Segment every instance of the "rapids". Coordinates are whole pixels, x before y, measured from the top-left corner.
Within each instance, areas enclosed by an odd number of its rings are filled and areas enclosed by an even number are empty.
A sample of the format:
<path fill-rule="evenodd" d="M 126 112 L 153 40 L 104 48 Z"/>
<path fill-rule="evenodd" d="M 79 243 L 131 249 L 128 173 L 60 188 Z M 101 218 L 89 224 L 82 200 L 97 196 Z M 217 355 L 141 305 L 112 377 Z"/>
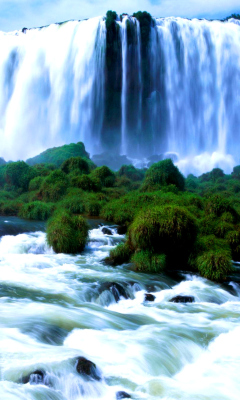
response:
<path fill-rule="evenodd" d="M 104 399 L 115 400 L 117 391 L 126 391 L 133 399 L 192 400 L 238 400 L 240 396 L 239 368 L 240 364 L 240 286 L 235 282 L 218 285 L 199 277 L 182 272 L 178 278 L 162 275 L 149 275 L 133 272 L 130 265 L 114 268 L 104 265 L 102 260 L 118 242 L 124 240 L 111 226 L 112 236 L 105 236 L 98 226 L 92 227 L 88 244 L 83 254 L 74 256 L 54 253 L 47 245 L 44 230 L 35 225 L 30 233 L 28 222 L 24 233 L 1 236 L 0 244 L 0 398 L 6 400 L 57 400 Z M 100 381 L 85 379 L 76 372 L 76 359 L 80 355 L 96 363 L 102 377 Z M 22 384 L 21 379 L 36 370 L 46 371 L 49 384 Z M 171 298 L 180 294 L 195 296 L 195 303 L 179 304 L 170 302 Z M 113 291 L 109 290 L 108 281 L 122 285 L 125 295 L 117 302 Z M 154 302 L 145 301 L 145 293 L 152 293 L 156 298 Z M 19 225 L 24 226 L 24 221 L 18 220 Z M 1 227 L 6 223 L 1 219 Z"/>

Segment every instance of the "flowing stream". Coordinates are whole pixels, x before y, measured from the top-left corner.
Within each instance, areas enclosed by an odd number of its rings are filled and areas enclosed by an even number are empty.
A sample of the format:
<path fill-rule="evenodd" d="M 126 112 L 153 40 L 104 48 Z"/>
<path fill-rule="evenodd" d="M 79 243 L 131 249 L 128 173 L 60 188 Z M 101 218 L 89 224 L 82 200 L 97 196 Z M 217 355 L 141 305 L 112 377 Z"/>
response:
<path fill-rule="evenodd" d="M 104 265 L 102 260 L 116 244 L 124 239 L 112 228 L 112 236 L 104 235 L 98 225 L 92 228 L 88 245 L 82 255 L 73 256 L 55 253 L 46 245 L 46 236 L 42 228 L 25 223 L 25 233 L 8 234 L 7 225 L 14 221 L 1 219 L 2 235 L 0 242 L 0 380 L 0 398 L 6 400 L 41 400 L 116 399 L 116 392 L 123 391 L 129 393 L 133 399 L 192 400 L 239 400 L 240 394 L 239 368 L 240 364 L 240 288 L 237 282 L 229 282 L 223 286 L 215 284 L 199 277 L 182 273 L 178 279 L 162 275 L 149 275 L 133 272 L 130 265 L 114 268 Z M 95 363 L 101 376 L 100 380 L 87 379 L 76 372 L 76 358 L 82 356 Z M 34 381 L 25 384 L 21 383 L 24 377 L 37 369 L 46 372 L 46 379 L 38 384 Z M 173 297 L 180 294 L 194 296 L 195 303 L 181 304 L 169 302 Z M 145 293 L 152 293 L 156 298 L 154 302 L 145 301 Z M 23 221 L 17 220 L 22 232 Z"/>

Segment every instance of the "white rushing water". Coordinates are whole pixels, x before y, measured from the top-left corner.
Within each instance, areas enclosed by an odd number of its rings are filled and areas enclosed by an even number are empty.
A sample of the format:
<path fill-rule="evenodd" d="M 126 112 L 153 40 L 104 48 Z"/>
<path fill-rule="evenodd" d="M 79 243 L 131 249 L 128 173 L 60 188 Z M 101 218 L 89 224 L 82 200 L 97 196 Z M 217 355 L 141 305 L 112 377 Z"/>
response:
<path fill-rule="evenodd" d="M 119 115 L 121 123 L 108 134 L 105 130 L 112 117 L 111 103 L 105 111 L 106 92 L 112 89 L 106 85 L 106 31 L 105 20 L 101 17 L 79 22 L 75 21 L 22 32 L 0 33 L 0 156 L 12 160 L 31 157 L 48 148 L 72 142 L 83 141 L 91 155 L 110 149 L 111 143 L 116 143 L 115 151 L 139 159 L 155 154 L 177 153 L 179 167 L 183 172 L 202 173 L 216 166 L 220 166 L 227 172 L 231 172 L 233 166 L 240 163 L 240 112 L 240 25 L 233 19 L 225 22 L 176 18 L 155 19 L 152 27 L 146 57 L 142 53 L 143 49 L 139 22 L 133 17 L 124 16 L 123 21 L 117 21 L 119 28 L 119 52 L 121 61 L 120 72 L 116 72 L 116 79 L 121 80 L 116 87 L 122 88 L 119 94 L 119 103 L 114 96 L 113 115 Z"/>
<path fill-rule="evenodd" d="M 113 236 L 104 236 L 100 228 L 90 231 L 90 241 L 83 255 L 73 256 L 53 253 L 46 245 L 45 233 L 39 232 L 2 237 L 0 243 L 0 377 L 0 398 L 6 400 L 46 400 L 115 399 L 117 391 L 125 391 L 135 399 L 190 400 L 239 400 L 240 386 L 238 374 L 240 363 L 239 325 L 240 321 L 240 293 L 238 284 L 234 283 L 227 287 L 232 291 L 196 276 L 183 275 L 180 283 L 163 275 L 147 275 L 134 272 L 127 266 L 113 268 L 105 266 L 101 261 L 115 244 L 124 239 L 112 230 Z M 81 355 L 97 364 L 101 377 L 99 381 L 84 378 L 76 372 L 76 359 Z M 46 371 L 46 379 L 40 384 L 21 383 L 21 379 L 36 370 Z M 170 302 L 171 298 L 180 294 L 195 296 L 195 303 L 179 304 Z M 116 301 L 116 291 L 110 289 L 109 282 L 122 285 L 124 297 Z M 156 298 L 154 302 L 145 301 L 145 293 L 153 293 Z"/>

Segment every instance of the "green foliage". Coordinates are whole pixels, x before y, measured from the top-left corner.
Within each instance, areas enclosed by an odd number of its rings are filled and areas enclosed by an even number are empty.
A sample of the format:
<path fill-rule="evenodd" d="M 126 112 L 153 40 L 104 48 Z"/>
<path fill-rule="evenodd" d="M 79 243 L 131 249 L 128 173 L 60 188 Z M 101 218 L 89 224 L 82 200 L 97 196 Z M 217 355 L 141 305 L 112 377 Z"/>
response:
<path fill-rule="evenodd" d="M 20 217 L 31 220 L 37 220 L 44 221 L 48 219 L 53 213 L 55 209 L 55 205 L 51 203 L 47 204 L 39 201 L 35 201 L 35 202 L 24 204 L 21 208 L 19 214 Z"/>
<path fill-rule="evenodd" d="M 193 248 L 197 234 L 197 225 L 195 219 L 188 211 L 188 210 L 182 207 L 170 205 L 171 206 L 157 206 L 153 208 L 148 208 L 138 215 L 130 227 L 129 232 L 129 238 L 132 244 L 135 249 L 145 250 L 159 254 L 166 254 L 169 265 L 175 262 L 182 262 L 186 260 Z"/>
<path fill-rule="evenodd" d="M 67 174 L 71 173 L 73 171 L 77 171 L 78 174 L 88 174 L 92 171 L 91 170 L 95 168 L 95 166 L 92 162 L 91 160 L 88 160 L 82 157 L 72 157 L 64 161 L 61 167 L 61 170 Z"/>
<path fill-rule="evenodd" d="M 106 17 L 106 26 L 107 30 L 111 29 L 115 23 L 115 22 L 117 18 L 117 13 L 114 11 L 109 10 L 108 12 L 107 10 Z"/>
<path fill-rule="evenodd" d="M 240 228 L 238 225 L 235 230 L 230 231 L 227 233 L 226 238 L 227 242 L 231 248 L 232 254 L 232 259 L 235 261 L 239 261 L 240 259 Z"/>
<path fill-rule="evenodd" d="M 101 185 L 100 180 L 97 179 L 93 176 L 94 177 L 90 176 L 84 174 L 84 175 L 79 176 L 75 176 L 71 177 L 71 186 L 76 187 L 85 191 L 94 192 L 96 192 L 100 190 L 101 189 Z"/>
<path fill-rule="evenodd" d="M 91 177 L 95 178 L 100 184 L 102 186 L 108 187 L 112 187 L 114 185 L 116 178 L 115 174 L 109 168 L 105 166 L 104 166 L 96 168 L 91 174 Z"/>
<path fill-rule="evenodd" d="M 57 253 L 63 253 L 72 254 L 79 253 L 83 251 L 87 241 L 88 237 L 88 225 L 84 218 L 80 216 L 73 216 L 65 210 L 58 210 L 52 217 L 49 221 L 47 227 L 47 239 L 48 243 L 53 249 Z"/>
<path fill-rule="evenodd" d="M 39 190 L 44 179 L 44 177 L 40 176 L 38 176 L 34 178 L 29 182 L 29 191 L 34 191 Z"/>
<path fill-rule="evenodd" d="M 201 256 L 197 257 L 196 261 L 196 265 L 201 275 L 202 276 L 208 279 L 216 281 L 222 281 L 226 279 L 227 275 L 229 275 L 232 271 L 231 256 L 231 252 L 224 249 L 219 249 L 217 250 L 211 250 L 202 254 Z"/>
<path fill-rule="evenodd" d="M 233 18 L 239 20 L 240 20 L 240 14 L 239 14 L 233 13 L 235 14 L 232 14 L 224 19 L 225 20 L 227 20 Z"/>
<path fill-rule="evenodd" d="M 233 217 L 236 222 L 239 218 L 239 217 L 236 211 L 229 200 L 224 197 L 220 194 L 217 194 L 212 196 L 207 200 L 205 208 L 205 213 L 208 215 L 212 214 L 216 217 L 220 217 L 222 214 L 226 213 L 230 213 Z"/>
<path fill-rule="evenodd" d="M 142 272 L 157 273 L 162 272 L 166 267 L 166 255 L 164 254 L 153 254 L 149 251 L 143 250 L 137 252 L 132 256 L 131 260 L 135 265 L 137 270 Z"/>
<path fill-rule="evenodd" d="M 184 190 L 185 185 L 185 181 L 183 176 L 178 169 L 173 163 L 171 159 L 167 159 L 154 164 L 147 170 L 144 182 L 142 189 L 143 191 L 147 191 L 152 188 L 156 185 L 158 190 L 161 186 L 174 185 L 180 190 Z"/>
<path fill-rule="evenodd" d="M 46 163 L 50 164 L 54 164 L 55 166 L 60 167 L 63 162 L 68 159 L 72 157 L 83 157 L 87 159 L 89 159 L 89 154 L 86 152 L 84 144 L 81 142 L 77 142 L 79 143 L 71 143 L 71 144 L 53 148 L 47 150 L 37 156 L 27 160 L 27 163 L 32 166 L 36 164 Z"/>
<path fill-rule="evenodd" d="M 131 165 L 123 165 L 120 169 L 117 174 L 117 176 L 122 177 L 126 177 L 131 180 L 129 181 L 134 181 L 134 182 L 143 180 L 145 175 L 145 170 L 143 169 L 138 169 Z"/>
<path fill-rule="evenodd" d="M 7 184 L 14 186 L 17 188 L 20 188 L 25 191 L 29 188 L 28 187 L 30 180 L 34 178 L 36 175 L 35 170 L 24 162 L 25 161 L 19 161 L 17 162 L 13 162 L 9 164 L 7 164 L 5 171 L 5 177 Z"/>
<path fill-rule="evenodd" d="M 126 243 L 120 243 L 117 247 L 112 250 L 111 251 L 109 257 L 106 258 L 105 261 L 108 265 L 114 266 L 121 265 L 130 261 L 130 259 L 132 252 L 128 242 L 124 242 Z"/>
<path fill-rule="evenodd" d="M 39 200 L 46 201 L 55 202 L 60 200 L 61 198 L 66 192 L 69 182 L 67 177 L 65 173 L 60 170 L 53 170 L 44 180 L 40 188 L 38 195 Z"/>
<path fill-rule="evenodd" d="M 140 11 L 138 12 L 133 14 L 133 18 L 134 17 L 139 21 L 140 25 L 141 38 L 141 42 L 143 47 L 147 47 L 149 42 L 150 37 L 151 27 L 153 24 L 153 20 L 151 16 L 148 12 L 144 11 L 145 12 Z"/>
<path fill-rule="evenodd" d="M 18 200 L 9 200 L 5 201 L 0 201 L 0 214 L 6 216 L 17 216 L 22 206 L 22 203 Z"/>
<path fill-rule="evenodd" d="M 233 168 L 233 170 L 232 174 L 231 174 L 234 179 L 239 179 L 240 181 L 240 165 L 236 166 Z"/>
<path fill-rule="evenodd" d="M 199 181 L 202 182 L 208 182 L 210 181 L 215 182 L 219 180 L 219 178 L 223 178 L 224 177 L 224 173 L 222 169 L 218 168 L 214 168 L 212 171 L 201 175 L 199 178 Z"/>

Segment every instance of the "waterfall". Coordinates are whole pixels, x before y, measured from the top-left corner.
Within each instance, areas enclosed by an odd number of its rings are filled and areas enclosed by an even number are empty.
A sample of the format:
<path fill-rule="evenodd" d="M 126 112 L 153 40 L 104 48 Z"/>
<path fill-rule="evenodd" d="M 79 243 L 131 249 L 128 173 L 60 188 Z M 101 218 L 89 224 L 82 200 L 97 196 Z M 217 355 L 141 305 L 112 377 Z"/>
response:
<path fill-rule="evenodd" d="M 0 50 L 0 132 L 1 143 L 0 152 L 5 159 L 23 159 L 33 156 L 47 148 L 72 142 L 83 141 L 90 152 L 95 148 L 99 148 L 102 125 L 104 104 L 105 25 L 102 18 L 94 18 L 87 21 L 79 22 L 75 21 L 57 25 L 51 25 L 45 28 L 28 30 L 25 32 L 1 33 Z"/>
<path fill-rule="evenodd" d="M 127 42 L 127 27 L 128 17 L 124 17 L 121 25 L 122 29 L 122 34 L 121 32 L 122 38 L 122 91 L 121 103 L 122 109 L 122 127 L 121 152 L 124 156 L 125 155 L 127 151 L 126 134 L 126 117 L 127 95 L 127 55 L 128 51 Z"/>
<path fill-rule="evenodd" d="M 0 156 L 6 159 L 23 159 L 33 156 L 47 148 L 72 142 L 83 141 L 91 155 L 113 150 L 117 153 L 140 159 L 156 154 L 161 155 L 173 153 L 182 171 L 203 172 L 219 165 L 229 173 L 233 165 L 240 164 L 240 94 L 240 27 L 233 18 L 227 22 L 176 18 L 153 19 L 147 50 L 143 50 L 141 39 L 141 25 L 135 17 L 125 16 L 117 22 L 119 38 L 113 43 L 115 59 L 109 64 L 108 56 L 109 46 L 104 18 L 95 18 L 84 21 L 75 21 L 53 25 L 40 29 L 32 29 L 24 32 L 0 33 Z"/>

